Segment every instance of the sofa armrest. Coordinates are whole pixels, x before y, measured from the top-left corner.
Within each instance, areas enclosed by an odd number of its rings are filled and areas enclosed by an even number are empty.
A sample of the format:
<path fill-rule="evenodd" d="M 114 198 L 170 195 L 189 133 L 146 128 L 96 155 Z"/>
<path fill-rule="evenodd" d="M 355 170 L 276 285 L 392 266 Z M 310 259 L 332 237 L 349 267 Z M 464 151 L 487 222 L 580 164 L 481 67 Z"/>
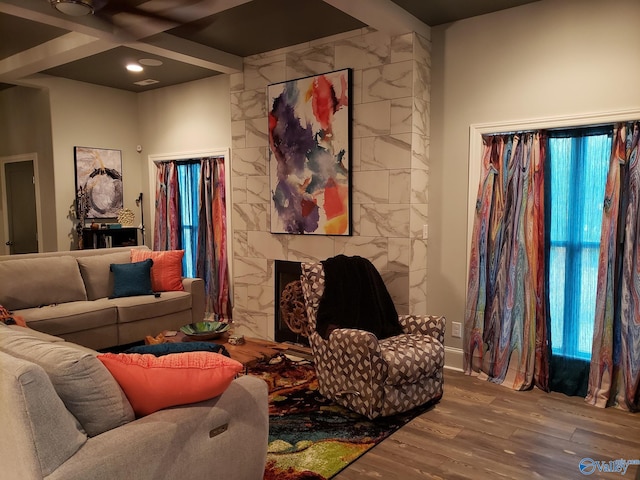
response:
<path fill-rule="evenodd" d="M 446 320 L 444 316 L 422 315 L 400 315 L 399 320 L 404 332 L 411 334 L 425 334 L 436 338 L 440 343 L 444 343 L 444 336 L 445 332 Z"/>
<path fill-rule="evenodd" d="M 227 390 L 217 398 L 191 405 L 171 408 L 159 411 L 89 439 L 79 451 L 49 476 L 47 480 L 80 480 L 90 478 L 106 480 L 128 478 L 139 480 L 208 479 L 257 479 L 263 477 L 268 441 L 268 402 L 267 385 L 263 380 L 249 376 L 243 376 L 233 381 Z"/>
<path fill-rule="evenodd" d="M 192 323 L 195 323 L 203 321 L 205 312 L 205 303 L 204 280 L 200 278 L 183 278 L 182 281 L 185 291 L 191 293 Z"/>
<path fill-rule="evenodd" d="M 342 375 L 346 378 L 350 378 L 355 383 L 356 377 L 361 378 L 368 385 L 371 380 L 370 375 L 376 375 L 386 379 L 387 371 L 387 365 L 383 358 L 377 337 L 372 333 L 359 329 L 341 328 L 332 331 L 326 343 L 328 347 L 327 352 L 332 358 L 325 363 L 335 369 L 330 375 Z M 358 357 L 367 358 L 369 367 L 378 370 L 374 372 L 368 371 L 353 363 L 353 352 L 357 352 Z M 320 337 L 316 331 L 314 340 Z M 363 371 L 366 373 L 363 378 Z M 321 367 L 316 365 L 317 369 Z"/>

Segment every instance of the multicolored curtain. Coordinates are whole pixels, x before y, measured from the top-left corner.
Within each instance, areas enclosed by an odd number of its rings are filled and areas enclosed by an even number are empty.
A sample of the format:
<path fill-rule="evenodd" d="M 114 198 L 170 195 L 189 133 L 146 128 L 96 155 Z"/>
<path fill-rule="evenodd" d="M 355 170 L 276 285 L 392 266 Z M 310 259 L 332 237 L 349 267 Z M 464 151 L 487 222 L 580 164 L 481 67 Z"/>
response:
<path fill-rule="evenodd" d="M 165 162 L 157 164 L 156 187 L 156 202 L 155 217 L 154 240 L 153 245 L 154 250 L 174 250 L 180 248 L 180 224 L 179 191 L 177 169 L 175 162 Z"/>
<path fill-rule="evenodd" d="M 479 374 L 496 383 L 501 383 L 518 390 L 527 389 L 535 383 L 541 389 L 548 390 L 549 345 L 545 288 L 544 247 L 545 235 L 544 212 L 544 173 L 546 137 L 542 132 L 482 137 L 484 145 L 481 180 L 476 205 L 471 254 L 465 324 L 464 369 L 467 374 Z"/>
<path fill-rule="evenodd" d="M 206 311 L 213 312 L 225 318 L 231 317 L 231 308 L 229 290 L 229 277 L 227 251 L 226 222 L 225 171 L 224 158 L 202 158 L 201 162 L 200 177 L 200 199 L 198 241 L 197 270 L 197 276 L 204 279 L 205 285 Z"/>
<path fill-rule="evenodd" d="M 614 130 L 614 139 L 606 187 L 598 275 L 598 291 L 596 303 L 596 313 L 588 391 L 586 401 L 591 404 L 602 407 L 613 405 L 632 411 L 638 411 L 640 399 L 640 249 L 637 244 L 640 239 L 640 170 L 639 123 L 632 125 L 617 125 Z"/>
<path fill-rule="evenodd" d="M 205 310 L 208 316 L 214 314 L 224 318 L 231 318 L 231 304 L 229 290 L 229 277 L 227 251 L 225 180 L 224 158 L 203 158 L 196 162 L 191 161 L 187 163 L 175 161 L 164 162 L 157 164 L 155 229 L 154 234 L 154 250 L 166 250 L 185 249 L 185 257 L 189 256 L 194 257 L 185 261 L 195 263 L 195 276 L 203 279 L 205 283 Z"/>

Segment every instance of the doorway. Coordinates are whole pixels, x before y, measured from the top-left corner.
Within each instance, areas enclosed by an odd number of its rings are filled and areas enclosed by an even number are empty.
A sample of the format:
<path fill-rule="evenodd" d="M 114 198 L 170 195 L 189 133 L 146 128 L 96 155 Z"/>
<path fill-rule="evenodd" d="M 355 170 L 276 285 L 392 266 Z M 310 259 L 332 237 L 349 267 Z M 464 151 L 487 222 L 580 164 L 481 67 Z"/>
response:
<path fill-rule="evenodd" d="M 37 154 L 24 155 L 0 158 L 2 184 L 3 224 L 3 234 L 2 251 L 6 254 L 34 253 L 39 251 L 40 239 L 38 196 L 37 173 Z"/>

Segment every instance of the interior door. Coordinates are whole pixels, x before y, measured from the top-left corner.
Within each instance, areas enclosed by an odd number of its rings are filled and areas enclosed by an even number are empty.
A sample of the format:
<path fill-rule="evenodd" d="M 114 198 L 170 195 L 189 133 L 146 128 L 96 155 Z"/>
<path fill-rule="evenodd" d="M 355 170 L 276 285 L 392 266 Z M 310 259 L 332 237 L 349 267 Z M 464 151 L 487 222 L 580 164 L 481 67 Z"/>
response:
<path fill-rule="evenodd" d="M 4 173 L 5 177 L 7 210 L 8 228 L 7 242 L 10 254 L 33 253 L 38 252 L 38 241 L 37 222 L 36 199 L 33 160 L 5 163 Z"/>

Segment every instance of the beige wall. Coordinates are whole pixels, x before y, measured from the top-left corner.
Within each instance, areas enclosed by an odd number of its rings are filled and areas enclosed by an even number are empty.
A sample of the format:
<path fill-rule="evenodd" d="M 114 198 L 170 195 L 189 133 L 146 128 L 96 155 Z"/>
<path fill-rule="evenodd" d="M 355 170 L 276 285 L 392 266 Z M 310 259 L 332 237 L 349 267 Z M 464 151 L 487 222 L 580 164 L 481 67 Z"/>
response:
<path fill-rule="evenodd" d="M 637 21 L 640 16 L 640 3 L 636 0 L 545 0 L 520 7 L 435 28 L 432 32 L 432 82 L 430 207 L 429 212 L 430 228 L 427 290 L 430 310 L 445 314 L 448 320 L 447 345 L 447 364 L 461 366 L 461 341 L 450 337 L 452 321 L 463 322 L 465 305 L 467 237 L 467 199 L 469 176 L 469 129 L 472 124 L 514 122 L 563 116 L 584 115 L 640 108 L 640 90 L 636 87 L 640 73 L 640 29 Z M 477 179 L 471 179 L 473 191 L 477 189 Z"/>
<path fill-rule="evenodd" d="M 37 165 L 40 184 L 40 206 L 42 218 L 42 235 L 43 243 L 39 246 L 42 251 L 53 251 L 57 249 L 56 236 L 57 223 L 56 225 L 54 172 L 51 142 L 51 128 L 48 92 L 45 90 L 19 86 L 0 91 L 0 156 L 2 157 L 35 153 L 37 157 Z M 0 241 L 3 245 L 7 241 L 3 231 L 3 222 L 0 221 Z"/>
<path fill-rule="evenodd" d="M 122 150 L 124 207 L 136 212 L 135 199 L 140 191 L 141 173 L 139 156 L 135 148 L 139 139 L 137 113 L 136 94 L 120 90 L 54 77 L 41 75 L 29 81 L 44 88 L 49 92 L 51 120 L 54 178 L 55 182 L 55 216 L 57 227 L 57 251 L 76 249 L 73 235 L 75 223 L 69 212 L 70 208 L 75 200 L 74 146 L 92 147 Z"/>
<path fill-rule="evenodd" d="M 143 151 L 141 156 L 144 179 L 142 186 L 145 200 L 145 216 L 147 245 L 152 246 L 154 205 L 155 192 L 150 182 L 155 172 L 149 160 L 149 155 L 163 155 L 229 149 L 231 145 L 230 107 L 229 98 L 229 75 L 219 75 L 180 85 L 158 89 L 138 94 L 139 120 L 141 134 L 140 141 Z"/>

